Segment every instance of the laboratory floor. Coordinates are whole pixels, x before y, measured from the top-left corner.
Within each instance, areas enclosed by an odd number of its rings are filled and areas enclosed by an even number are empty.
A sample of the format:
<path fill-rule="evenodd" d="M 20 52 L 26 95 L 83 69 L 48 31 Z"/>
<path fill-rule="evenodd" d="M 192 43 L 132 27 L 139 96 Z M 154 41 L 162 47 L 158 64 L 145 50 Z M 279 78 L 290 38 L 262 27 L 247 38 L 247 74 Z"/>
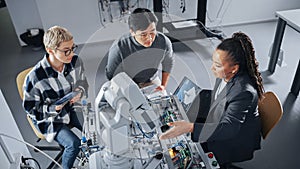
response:
<path fill-rule="evenodd" d="M 251 24 L 222 27 L 223 32 L 228 36 L 237 31 L 242 31 L 248 34 L 252 39 L 256 52 L 257 59 L 260 63 L 260 69 L 264 76 L 264 83 L 266 91 L 272 91 L 277 94 L 282 104 L 284 111 L 283 117 L 278 124 L 271 132 L 267 139 L 262 141 L 262 149 L 255 152 L 255 157 L 251 160 L 237 164 L 239 166 L 245 169 L 289 169 L 300 168 L 300 164 L 298 164 L 300 148 L 300 99 L 289 92 L 299 59 L 299 54 L 300 34 L 287 26 L 282 44 L 283 54 L 283 64 L 277 67 L 275 73 L 271 75 L 265 74 L 268 64 L 268 56 L 270 47 L 273 40 L 276 26 L 276 21 Z M 37 139 L 27 121 L 24 110 L 22 109 L 21 102 L 17 89 L 15 79 L 19 72 L 33 65 L 44 56 L 44 50 L 36 51 L 29 47 L 21 47 L 15 34 L 13 26 L 6 8 L 0 8 L 0 57 L 2 61 L 0 63 L 0 88 L 3 93 L 25 141 L 34 145 Z M 97 68 L 112 42 L 110 40 L 98 43 L 80 45 L 79 53 L 84 55 L 85 64 L 88 65 L 87 75 L 90 80 L 91 89 L 93 90 L 103 82 L 96 82 L 95 79 Z M 196 40 L 191 42 L 187 42 L 187 46 L 191 45 L 197 48 L 197 52 L 205 52 L 196 56 L 204 56 L 200 59 L 205 66 L 205 70 L 209 68 L 210 56 L 213 49 L 216 43 L 214 39 L 212 40 Z M 207 72 L 200 69 L 197 73 L 193 72 L 194 66 L 188 64 L 194 61 L 195 51 L 188 51 L 175 48 L 175 54 L 179 61 L 182 59 L 190 69 L 194 77 L 198 82 L 202 77 L 207 76 Z M 182 66 L 176 66 L 176 74 L 169 84 L 168 88 L 171 92 L 177 83 L 184 74 L 186 70 L 181 70 Z M 38 159 L 44 169 L 49 162 L 47 159 L 42 157 L 30 149 L 32 156 Z M 53 151 L 48 153 L 52 156 L 56 155 Z M 40 144 L 49 145 L 44 140 Z M 95 92 L 91 92 L 92 94 L 91 98 L 95 97 Z M 208 87 L 213 85 L 209 83 Z M 186 61 L 190 59 L 190 62 Z"/>

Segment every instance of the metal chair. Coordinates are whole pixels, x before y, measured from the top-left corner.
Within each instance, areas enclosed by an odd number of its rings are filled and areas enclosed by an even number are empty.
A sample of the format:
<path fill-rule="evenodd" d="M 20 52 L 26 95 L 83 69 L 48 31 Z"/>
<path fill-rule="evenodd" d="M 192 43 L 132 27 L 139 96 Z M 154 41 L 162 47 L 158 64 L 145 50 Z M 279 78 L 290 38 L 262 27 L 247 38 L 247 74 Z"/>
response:
<path fill-rule="evenodd" d="M 25 79 L 27 75 L 32 69 L 32 67 L 29 68 L 24 70 L 17 75 L 16 81 L 19 94 L 21 99 L 23 100 L 23 86 Z M 61 162 L 61 159 L 64 149 L 62 146 L 40 146 L 36 145 L 35 147 L 41 150 L 48 151 L 59 151 L 59 152 L 54 159 L 55 161 L 60 162 Z M 39 130 L 36 126 L 34 120 L 29 116 L 31 115 L 27 114 L 27 119 L 29 123 L 35 134 L 38 138 L 37 142 L 39 142 L 41 140 L 45 140 L 45 138 L 44 136 Z M 55 167 L 55 163 L 53 162 L 51 162 L 47 168 L 47 169 L 51 169 Z M 35 151 L 37 152 L 36 149 Z"/>
<path fill-rule="evenodd" d="M 262 126 L 261 129 L 262 138 L 265 140 L 270 132 L 279 121 L 281 118 L 283 114 L 283 111 L 282 106 L 278 98 L 275 93 L 271 92 L 267 92 L 262 96 L 264 96 L 258 103 L 258 110 L 260 114 Z"/>

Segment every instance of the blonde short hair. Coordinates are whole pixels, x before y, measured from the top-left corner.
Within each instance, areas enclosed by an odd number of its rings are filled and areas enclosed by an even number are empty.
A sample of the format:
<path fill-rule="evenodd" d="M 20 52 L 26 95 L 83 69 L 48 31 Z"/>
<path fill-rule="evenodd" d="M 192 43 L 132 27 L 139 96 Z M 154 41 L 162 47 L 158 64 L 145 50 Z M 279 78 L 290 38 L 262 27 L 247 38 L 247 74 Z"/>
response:
<path fill-rule="evenodd" d="M 65 28 L 58 26 L 54 26 L 50 28 L 45 32 L 43 39 L 43 41 L 45 48 L 55 49 L 59 47 L 62 42 L 64 42 L 72 40 L 73 38 L 72 34 Z"/>

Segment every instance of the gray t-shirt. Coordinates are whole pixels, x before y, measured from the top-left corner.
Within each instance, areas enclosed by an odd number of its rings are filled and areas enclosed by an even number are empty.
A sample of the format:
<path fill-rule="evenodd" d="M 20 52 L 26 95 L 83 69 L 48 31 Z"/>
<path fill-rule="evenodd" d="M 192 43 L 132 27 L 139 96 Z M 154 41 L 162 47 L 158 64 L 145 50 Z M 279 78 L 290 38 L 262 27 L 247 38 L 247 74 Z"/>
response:
<path fill-rule="evenodd" d="M 108 57 L 108 61 L 105 69 L 107 78 L 111 80 L 113 76 L 121 72 L 127 73 L 136 83 L 149 82 L 157 76 L 157 72 L 161 63 L 162 67 L 162 71 L 170 73 L 173 67 L 174 63 L 174 59 L 172 45 L 170 41 L 166 36 L 159 32 L 158 32 L 155 39 L 153 43 L 150 47 L 145 47 L 139 44 L 135 39 L 130 33 L 123 35 L 118 41 L 114 42 L 109 50 Z"/>

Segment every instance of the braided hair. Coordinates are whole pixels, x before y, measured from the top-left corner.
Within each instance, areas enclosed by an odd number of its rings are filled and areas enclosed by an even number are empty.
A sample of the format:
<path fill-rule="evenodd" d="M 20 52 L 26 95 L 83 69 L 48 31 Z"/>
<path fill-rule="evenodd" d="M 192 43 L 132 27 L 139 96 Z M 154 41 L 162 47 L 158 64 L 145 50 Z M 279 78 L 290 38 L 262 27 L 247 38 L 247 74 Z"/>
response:
<path fill-rule="evenodd" d="M 261 98 L 264 92 L 264 91 L 261 74 L 258 69 L 259 64 L 255 56 L 255 52 L 251 39 L 245 34 L 241 32 L 237 32 L 232 35 L 232 38 L 225 39 L 223 42 L 218 45 L 217 49 L 222 50 L 228 52 L 228 59 L 234 64 L 238 64 L 239 66 L 239 71 L 241 72 L 248 73 L 249 75 L 252 79 L 255 85 L 255 87 L 258 93 L 259 98 Z"/>

